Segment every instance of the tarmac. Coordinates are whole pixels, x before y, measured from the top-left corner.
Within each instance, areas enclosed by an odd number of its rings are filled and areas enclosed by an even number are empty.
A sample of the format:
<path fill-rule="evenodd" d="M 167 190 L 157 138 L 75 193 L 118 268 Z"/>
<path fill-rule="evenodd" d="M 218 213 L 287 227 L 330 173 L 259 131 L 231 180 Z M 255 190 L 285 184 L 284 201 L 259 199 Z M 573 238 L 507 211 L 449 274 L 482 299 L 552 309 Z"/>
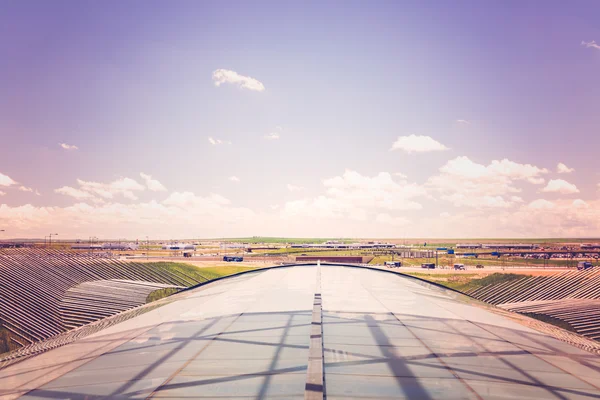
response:
<path fill-rule="evenodd" d="M 143 398 L 294 399 L 591 399 L 600 398 L 600 357 L 560 341 L 495 313 L 464 296 L 383 271 L 326 265 L 286 267 L 255 272 L 222 280 L 178 295 L 173 302 L 79 340 L 0 370 L 0 398 L 49 399 Z"/>

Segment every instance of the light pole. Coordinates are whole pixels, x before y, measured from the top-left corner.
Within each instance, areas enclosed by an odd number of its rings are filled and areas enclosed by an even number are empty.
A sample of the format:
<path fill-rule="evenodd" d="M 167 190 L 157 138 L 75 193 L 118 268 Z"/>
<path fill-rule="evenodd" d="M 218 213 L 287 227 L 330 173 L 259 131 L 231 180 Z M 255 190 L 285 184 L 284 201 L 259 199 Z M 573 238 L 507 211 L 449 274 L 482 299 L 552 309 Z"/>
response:
<path fill-rule="evenodd" d="M 93 253 L 93 246 L 94 240 L 98 240 L 98 238 L 94 236 L 95 237 L 90 237 L 90 251 L 92 255 Z"/>
<path fill-rule="evenodd" d="M 149 238 L 150 237 L 146 236 L 147 242 L 147 248 L 146 252 L 147 260 L 148 262 L 149 256 L 149 249 L 150 251 L 149 242 Z"/>
<path fill-rule="evenodd" d="M 48 247 L 51 248 L 51 240 L 52 236 L 56 236 L 59 234 L 55 233 L 50 233 L 49 236 L 49 243 Z"/>

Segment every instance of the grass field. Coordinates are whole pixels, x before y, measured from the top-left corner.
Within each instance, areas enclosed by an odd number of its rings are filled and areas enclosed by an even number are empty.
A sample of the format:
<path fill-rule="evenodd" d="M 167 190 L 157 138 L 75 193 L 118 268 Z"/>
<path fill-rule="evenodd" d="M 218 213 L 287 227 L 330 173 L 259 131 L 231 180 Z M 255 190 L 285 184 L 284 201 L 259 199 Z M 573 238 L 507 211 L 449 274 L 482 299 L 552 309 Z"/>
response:
<path fill-rule="evenodd" d="M 149 294 L 146 300 L 146 304 L 169 296 L 179 292 L 180 290 L 181 289 L 173 288 L 163 288 L 165 289 L 160 289 L 156 290 Z"/>
<path fill-rule="evenodd" d="M 526 316 L 554 325 L 566 330 L 573 332 L 578 332 L 570 324 L 565 321 L 549 316 L 541 314 L 531 313 L 520 313 Z"/>
<path fill-rule="evenodd" d="M 484 276 L 475 273 L 471 274 L 467 273 L 430 274 L 417 272 L 405 272 L 406 274 L 417 277 L 446 286 L 447 287 L 463 292 L 471 289 L 475 289 L 486 286 L 522 278 L 529 276 L 527 275 L 506 273 L 495 273 Z"/>
<path fill-rule="evenodd" d="M 19 346 L 10 340 L 10 331 L 9 331 L 2 326 L 2 321 L 0 321 L 0 354 L 10 351 L 15 350 L 19 348 Z"/>
<path fill-rule="evenodd" d="M 151 265 L 173 272 L 177 272 L 179 276 L 183 275 L 189 278 L 190 286 L 194 285 L 196 280 L 202 283 L 225 276 L 227 276 L 241 272 L 252 270 L 257 268 L 237 265 L 220 265 L 205 267 L 200 267 L 190 264 L 178 262 L 156 262 Z M 178 289 L 170 288 L 160 289 L 153 292 L 147 297 L 147 303 L 166 297 L 178 292 Z"/>
<path fill-rule="evenodd" d="M 200 268 L 193 265 L 181 262 L 153 262 L 147 264 L 157 268 L 163 269 L 184 277 L 186 281 L 188 286 L 192 286 L 197 282 L 203 282 L 209 279 L 200 273 Z"/>
<path fill-rule="evenodd" d="M 204 267 L 200 269 L 200 273 L 209 280 L 212 280 L 217 278 L 255 269 L 254 267 L 250 267 L 234 265 L 228 265 L 226 266 Z"/>

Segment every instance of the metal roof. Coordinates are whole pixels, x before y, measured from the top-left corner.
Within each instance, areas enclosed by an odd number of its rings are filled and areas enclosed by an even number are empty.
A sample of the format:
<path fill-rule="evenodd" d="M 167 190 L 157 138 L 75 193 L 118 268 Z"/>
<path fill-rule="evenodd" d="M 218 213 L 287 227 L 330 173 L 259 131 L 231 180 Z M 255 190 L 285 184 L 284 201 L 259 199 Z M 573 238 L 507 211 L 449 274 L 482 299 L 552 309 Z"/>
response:
<path fill-rule="evenodd" d="M 338 266 L 321 265 L 272 269 L 223 280 L 177 295 L 165 305 L 87 337 L 0 370 L 0 393 L 10 398 L 27 392 L 25 399 L 116 397 L 222 398 L 395 399 L 400 398 L 423 399 L 561 398 L 597 398 L 600 394 L 600 357 L 516 322 L 461 295 L 388 272 Z"/>

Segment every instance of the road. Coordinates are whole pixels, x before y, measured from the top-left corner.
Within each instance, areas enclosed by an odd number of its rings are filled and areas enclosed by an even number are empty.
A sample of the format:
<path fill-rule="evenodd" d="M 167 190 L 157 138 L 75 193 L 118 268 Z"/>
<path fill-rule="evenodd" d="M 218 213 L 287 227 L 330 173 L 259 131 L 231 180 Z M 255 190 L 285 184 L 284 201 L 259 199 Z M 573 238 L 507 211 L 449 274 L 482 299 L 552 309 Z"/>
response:
<path fill-rule="evenodd" d="M 0 392 L 6 399 L 21 396 L 26 399 L 159 398 L 224 398 L 247 399 L 275 398 L 380 399 L 600 399 L 600 358 L 505 318 L 450 292 L 435 290 L 407 278 L 382 271 L 332 266 L 299 266 L 256 272 L 216 282 L 178 296 L 179 300 L 75 342 L 0 370 Z"/>

